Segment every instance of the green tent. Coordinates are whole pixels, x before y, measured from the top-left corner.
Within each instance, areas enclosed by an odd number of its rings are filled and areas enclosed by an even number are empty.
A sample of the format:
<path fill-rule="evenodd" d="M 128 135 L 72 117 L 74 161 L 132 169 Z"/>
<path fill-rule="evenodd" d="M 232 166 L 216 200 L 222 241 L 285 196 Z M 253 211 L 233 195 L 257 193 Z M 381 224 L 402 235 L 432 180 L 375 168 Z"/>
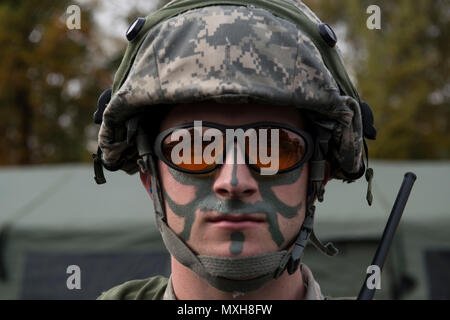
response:
<path fill-rule="evenodd" d="M 0 170 L 0 188 L 1 206 L 0 223 L 3 227 L 0 246 L 0 272 L 3 269 L 3 278 L 0 273 L 0 298 L 7 299 L 92 299 L 112 286 L 137 277 L 143 278 L 158 274 L 169 274 L 168 256 L 154 222 L 152 204 L 144 189 L 139 187 L 139 176 L 129 176 L 122 172 L 107 174 L 108 183 L 99 187 L 94 181 L 92 168 L 87 165 L 68 165 L 66 166 L 45 166 L 4 169 Z M 66 269 L 72 265 L 79 266 L 81 271 L 81 289 L 68 290 L 66 282 L 70 274 Z"/>
<path fill-rule="evenodd" d="M 0 299 L 93 299 L 106 289 L 130 279 L 144 278 L 157 274 L 169 275 L 170 271 L 169 258 L 154 222 L 152 204 L 137 175 L 129 176 L 122 172 L 106 173 L 107 184 L 99 186 L 94 183 L 92 166 L 77 165 L 0 168 Z M 374 297 L 380 299 L 450 299 L 450 291 L 450 203 L 449 194 L 450 162 L 398 162 L 370 161 L 375 173 L 373 188 L 374 202 L 370 208 L 365 201 L 367 184 L 363 179 L 351 185 L 333 180 L 327 185 L 324 202 L 317 205 L 315 225 L 316 233 L 323 242 L 332 241 L 341 252 L 337 257 L 326 257 L 309 245 L 303 260 L 313 271 L 326 296 L 356 296 L 361 287 L 404 175 L 408 171 L 414 172 L 418 177 L 411 194 L 382 275 L 381 288 Z M 69 267 L 74 265 L 80 268 L 81 288 L 69 289 L 68 283 L 72 274 Z"/>
<path fill-rule="evenodd" d="M 374 202 L 372 206 L 368 206 L 366 200 L 367 183 L 364 179 L 349 185 L 333 180 L 325 192 L 325 203 L 317 205 L 315 225 L 318 236 L 324 241 L 333 241 L 341 252 L 337 257 L 326 257 L 313 250 L 308 251 L 304 259 L 311 267 L 322 286 L 323 291 L 333 296 L 357 295 L 363 283 L 367 268 L 371 263 L 389 215 L 406 172 L 410 171 L 415 173 L 417 177 L 383 271 L 381 290 L 375 294 L 376 299 L 450 299 L 450 162 L 403 162 L 371 161 L 370 165 L 374 168 L 375 175 L 373 185 Z"/>

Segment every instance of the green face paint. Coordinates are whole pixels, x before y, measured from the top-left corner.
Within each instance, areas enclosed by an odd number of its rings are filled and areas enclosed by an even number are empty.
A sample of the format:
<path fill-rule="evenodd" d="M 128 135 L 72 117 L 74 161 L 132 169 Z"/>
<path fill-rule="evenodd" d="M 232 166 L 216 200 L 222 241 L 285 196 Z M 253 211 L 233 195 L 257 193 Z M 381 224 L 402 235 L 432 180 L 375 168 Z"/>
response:
<path fill-rule="evenodd" d="M 169 206 L 174 213 L 179 216 L 185 218 L 185 224 L 180 236 L 183 240 L 187 241 L 190 237 L 192 226 L 195 220 L 195 214 L 198 210 L 200 214 L 206 211 L 215 211 L 220 214 L 239 214 L 264 213 L 269 226 L 268 229 L 274 241 L 279 248 L 283 244 L 284 238 L 279 227 L 277 217 L 277 212 L 286 218 L 291 219 L 297 216 L 302 204 L 302 202 L 294 206 L 289 206 L 279 200 L 271 189 L 275 186 L 292 184 L 299 179 L 303 170 L 303 166 L 290 172 L 271 176 L 262 176 L 253 171 L 252 173 L 256 181 L 258 181 L 259 192 L 264 200 L 253 203 L 247 203 L 237 199 L 218 199 L 213 189 L 213 180 L 211 175 L 196 175 L 183 173 L 168 167 L 168 169 L 173 178 L 180 183 L 186 185 L 194 186 L 196 194 L 194 200 L 184 205 L 179 205 L 169 197 L 167 191 L 163 187 L 163 195 Z"/>
<path fill-rule="evenodd" d="M 237 172 L 237 148 L 238 147 L 234 146 L 234 158 L 232 174 L 231 182 L 230 182 L 232 186 L 236 186 L 238 185 Z"/>
<path fill-rule="evenodd" d="M 230 253 L 233 255 L 239 255 L 241 252 L 242 254 L 243 246 L 243 245 L 245 238 L 243 233 L 239 231 L 234 231 L 236 232 L 231 233 L 230 239 L 231 237 Z"/>

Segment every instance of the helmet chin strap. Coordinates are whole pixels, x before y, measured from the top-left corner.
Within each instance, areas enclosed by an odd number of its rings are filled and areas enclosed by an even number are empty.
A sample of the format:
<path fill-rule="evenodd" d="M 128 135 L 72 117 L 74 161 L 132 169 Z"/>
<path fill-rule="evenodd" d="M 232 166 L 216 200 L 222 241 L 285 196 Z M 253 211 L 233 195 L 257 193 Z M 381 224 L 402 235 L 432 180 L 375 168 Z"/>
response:
<path fill-rule="evenodd" d="M 289 260 L 287 266 L 287 270 L 289 274 L 293 274 L 299 267 L 304 250 L 310 238 L 314 245 L 323 253 L 330 256 L 337 255 L 338 251 L 331 242 L 324 245 L 320 242 L 314 233 L 313 228 L 315 209 L 314 203 L 316 198 L 321 202 L 323 201 L 323 197 L 325 190 L 324 185 L 326 166 L 326 161 L 324 156 L 328 151 L 328 144 L 331 137 L 331 132 L 320 127 L 317 127 L 317 134 L 315 141 L 314 152 L 312 160 L 310 162 L 309 182 L 312 188 L 311 193 L 308 197 L 305 218 L 294 246 Z"/>
<path fill-rule="evenodd" d="M 317 195 L 319 199 L 323 198 L 323 187 L 322 182 L 324 178 L 325 164 L 321 150 L 316 150 L 314 159 L 311 163 L 311 170 L 310 179 L 313 184 L 312 194 L 307 201 L 305 219 L 300 229 L 292 250 L 287 249 L 276 252 L 244 257 L 223 257 L 198 255 L 168 226 L 164 208 L 159 176 L 149 138 L 140 127 L 136 140 L 139 157 L 138 164 L 143 172 L 149 172 L 153 191 L 153 202 L 156 215 L 156 222 L 166 246 L 170 253 L 179 262 L 193 271 L 212 286 L 222 291 L 231 292 L 247 292 L 256 290 L 262 287 L 270 281 L 279 277 L 287 270 L 290 275 L 297 271 L 305 247 L 313 230 L 313 224 L 315 208 L 313 204 Z M 337 254 L 337 251 L 323 246 L 325 253 Z M 316 149 L 320 143 L 317 138 Z M 317 239 L 313 233 L 313 239 Z"/>

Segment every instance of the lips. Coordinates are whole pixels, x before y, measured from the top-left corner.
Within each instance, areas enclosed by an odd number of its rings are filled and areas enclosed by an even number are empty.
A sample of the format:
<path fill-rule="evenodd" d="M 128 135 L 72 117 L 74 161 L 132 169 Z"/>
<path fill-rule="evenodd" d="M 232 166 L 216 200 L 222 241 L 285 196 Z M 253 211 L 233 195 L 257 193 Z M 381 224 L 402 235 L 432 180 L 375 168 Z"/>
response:
<path fill-rule="evenodd" d="M 262 225 L 265 221 L 265 214 L 217 214 L 207 218 L 206 221 L 217 227 L 229 229 L 241 229 L 255 227 Z"/>
<path fill-rule="evenodd" d="M 266 221 L 265 220 L 265 216 L 260 214 L 217 214 L 206 219 L 210 222 L 228 221 L 235 222 L 249 221 L 262 222 Z"/>

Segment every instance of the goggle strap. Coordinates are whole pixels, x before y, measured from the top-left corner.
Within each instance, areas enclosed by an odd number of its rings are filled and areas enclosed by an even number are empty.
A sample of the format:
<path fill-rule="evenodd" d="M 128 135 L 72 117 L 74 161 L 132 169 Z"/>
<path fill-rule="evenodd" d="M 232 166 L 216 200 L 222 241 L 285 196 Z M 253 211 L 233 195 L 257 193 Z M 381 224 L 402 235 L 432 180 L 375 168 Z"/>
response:
<path fill-rule="evenodd" d="M 310 180 L 313 181 L 317 181 L 322 182 L 325 178 L 326 162 L 325 160 L 322 160 L 318 161 L 311 161 L 310 164 Z"/>
<path fill-rule="evenodd" d="M 127 144 L 130 145 L 131 145 L 137 133 L 140 128 L 139 124 L 140 120 L 140 117 L 136 117 L 132 118 L 126 122 L 127 132 Z"/>
<path fill-rule="evenodd" d="M 322 128 L 323 127 L 318 126 L 317 129 L 318 137 L 318 141 L 320 148 L 321 153 L 322 151 L 322 157 L 326 157 L 326 156 L 328 153 L 329 142 L 331 138 L 332 134 L 332 133 L 330 130 Z"/>
<path fill-rule="evenodd" d="M 141 127 L 139 127 L 137 136 L 136 137 L 136 145 L 138 152 L 139 156 L 142 157 L 145 155 L 152 154 L 152 147 L 150 143 L 150 140 L 148 136 Z"/>

